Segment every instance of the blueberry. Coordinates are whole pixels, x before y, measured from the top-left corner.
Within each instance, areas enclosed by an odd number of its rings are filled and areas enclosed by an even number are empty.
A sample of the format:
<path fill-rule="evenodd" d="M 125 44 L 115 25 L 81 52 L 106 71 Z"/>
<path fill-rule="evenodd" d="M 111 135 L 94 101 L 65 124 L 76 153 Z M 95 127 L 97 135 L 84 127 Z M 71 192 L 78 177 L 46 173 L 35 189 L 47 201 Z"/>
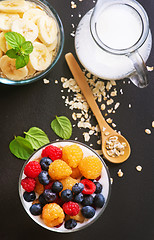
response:
<path fill-rule="evenodd" d="M 102 185 L 98 182 L 94 182 L 95 186 L 96 184 L 96 188 L 95 192 L 96 194 L 101 193 L 102 189 Z"/>
<path fill-rule="evenodd" d="M 93 200 L 94 200 L 92 195 L 85 195 L 83 199 L 82 204 L 84 206 L 91 206 L 93 204 Z"/>
<path fill-rule="evenodd" d="M 84 206 L 81 210 L 82 215 L 86 218 L 92 218 L 95 214 L 95 209 L 93 207 L 89 206 Z"/>
<path fill-rule="evenodd" d="M 43 170 L 44 171 L 40 171 L 42 172 L 38 175 L 39 182 L 43 185 L 45 185 L 49 184 L 50 177 L 49 176 L 48 172 L 47 172 Z"/>
<path fill-rule="evenodd" d="M 39 201 L 43 207 L 45 205 L 48 203 L 45 199 L 43 193 L 39 196 Z"/>
<path fill-rule="evenodd" d="M 101 194 L 96 194 L 94 198 L 94 203 L 95 207 L 102 208 L 105 202 L 105 199 L 103 195 Z"/>
<path fill-rule="evenodd" d="M 46 157 L 45 157 L 41 159 L 40 163 L 42 170 L 48 171 L 49 166 L 52 162 L 52 160 L 50 158 Z"/>
<path fill-rule="evenodd" d="M 58 193 L 61 191 L 62 191 L 63 187 L 62 183 L 58 181 L 55 181 L 52 185 L 52 190 L 53 192 Z"/>
<path fill-rule="evenodd" d="M 37 204 L 33 204 L 30 208 L 30 211 L 32 215 L 36 216 L 41 214 L 42 212 L 42 205 L 39 203 L 35 203 Z"/>
<path fill-rule="evenodd" d="M 52 190 L 50 189 L 46 189 L 43 193 L 43 195 L 45 199 L 47 202 L 51 202 L 55 201 L 56 197 L 57 197 L 56 193 L 52 192 Z"/>
<path fill-rule="evenodd" d="M 72 219 L 70 219 L 66 221 L 64 225 L 66 229 L 74 229 L 72 228 L 76 227 L 77 223 L 76 220 Z"/>
<path fill-rule="evenodd" d="M 72 192 L 75 194 L 81 193 L 83 191 L 84 187 L 85 186 L 81 183 L 76 183 L 72 188 Z"/>
<path fill-rule="evenodd" d="M 84 197 L 82 193 L 80 193 L 74 196 L 74 201 L 78 203 L 82 203 Z"/>
<path fill-rule="evenodd" d="M 69 201 L 71 201 L 73 198 L 73 194 L 71 190 L 67 189 L 65 191 L 64 189 L 61 193 L 61 199 L 66 202 Z"/>
<path fill-rule="evenodd" d="M 23 195 L 25 201 L 30 202 L 34 201 L 36 197 L 35 192 L 34 191 L 30 192 L 26 192 L 26 190 Z"/>

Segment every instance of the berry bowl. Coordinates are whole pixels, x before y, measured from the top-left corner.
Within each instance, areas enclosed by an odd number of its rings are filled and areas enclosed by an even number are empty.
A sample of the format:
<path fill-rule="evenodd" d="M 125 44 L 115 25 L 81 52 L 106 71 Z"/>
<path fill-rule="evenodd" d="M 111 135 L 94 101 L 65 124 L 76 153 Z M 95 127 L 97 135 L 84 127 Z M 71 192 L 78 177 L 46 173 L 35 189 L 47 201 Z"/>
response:
<path fill-rule="evenodd" d="M 111 191 L 110 175 L 107 166 L 101 157 L 91 148 L 80 142 L 69 140 L 64 140 L 62 141 L 55 141 L 42 147 L 32 154 L 28 160 L 27 160 L 22 168 L 19 179 L 19 195 L 23 206 L 27 213 L 37 224 L 51 231 L 62 233 L 68 233 L 81 230 L 89 226 L 97 220 L 103 213 L 108 203 Z"/>
<path fill-rule="evenodd" d="M 54 8 L 45 0 L 30 0 L 16 1 L 14 0 L 15 4 L 10 4 L 9 1 L 13 2 L 13 0 L 3 1 L 5 0 L 0 0 L 0 70 L 0 83 L 11 85 L 22 85 L 31 83 L 43 78 L 55 65 L 59 59 L 61 55 L 63 49 L 64 43 L 64 32 L 63 25 L 59 16 Z M 23 53 L 23 45 L 26 46 L 25 41 L 32 45 L 30 52 L 27 45 L 26 49 Z M 9 55 L 13 52 L 16 55 Z M 11 43 L 12 39 L 16 42 Z M 9 39 L 11 35 L 11 33 L 13 38 Z M 14 46 L 18 45 L 18 48 L 15 48 Z M 9 50 L 11 53 L 9 54 Z"/>

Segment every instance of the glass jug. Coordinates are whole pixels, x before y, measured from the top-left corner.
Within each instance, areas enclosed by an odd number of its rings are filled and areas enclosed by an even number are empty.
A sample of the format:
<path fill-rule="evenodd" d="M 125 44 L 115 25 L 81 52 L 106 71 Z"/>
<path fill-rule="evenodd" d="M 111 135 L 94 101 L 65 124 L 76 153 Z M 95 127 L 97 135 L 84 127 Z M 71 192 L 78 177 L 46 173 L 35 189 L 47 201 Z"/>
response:
<path fill-rule="evenodd" d="M 119 80 L 128 77 L 137 86 L 142 88 L 148 86 L 147 70 L 145 64 L 150 54 L 152 43 L 152 39 L 149 24 L 148 17 L 143 7 L 135 0 L 98 0 L 94 9 L 90 10 L 81 20 L 77 28 L 75 39 L 75 47 L 77 55 L 81 63 L 88 71 L 102 79 L 111 80 Z"/>

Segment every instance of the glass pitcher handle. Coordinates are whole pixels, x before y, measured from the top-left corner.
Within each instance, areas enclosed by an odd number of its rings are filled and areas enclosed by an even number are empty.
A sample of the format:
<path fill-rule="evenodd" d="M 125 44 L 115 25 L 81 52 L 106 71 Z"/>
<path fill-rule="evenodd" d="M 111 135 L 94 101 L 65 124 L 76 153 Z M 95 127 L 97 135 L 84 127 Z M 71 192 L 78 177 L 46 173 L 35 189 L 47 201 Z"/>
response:
<path fill-rule="evenodd" d="M 142 88 L 146 87 L 147 86 L 149 82 L 147 76 L 147 69 L 145 64 L 141 56 L 138 52 L 139 51 L 134 51 L 136 52 L 133 52 L 127 55 L 133 63 L 134 67 L 136 71 L 129 77 L 130 79 L 137 87 Z"/>

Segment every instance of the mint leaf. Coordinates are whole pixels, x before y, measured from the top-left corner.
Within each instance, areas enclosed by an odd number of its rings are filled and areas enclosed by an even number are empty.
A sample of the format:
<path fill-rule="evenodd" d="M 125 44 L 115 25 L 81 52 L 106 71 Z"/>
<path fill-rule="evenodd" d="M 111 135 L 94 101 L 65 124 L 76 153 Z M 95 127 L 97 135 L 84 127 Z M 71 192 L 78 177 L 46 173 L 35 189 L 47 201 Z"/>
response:
<path fill-rule="evenodd" d="M 71 137 L 72 133 L 72 126 L 70 121 L 67 117 L 63 116 L 59 117 L 56 116 L 56 120 L 55 118 L 51 123 L 51 127 L 56 134 L 63 139 L 69 139 Z"/>
<path fill-rule="evenodd" d="M 30 128 L 28 132 L 23 132 L 26 134 L 25 139 L 29 141 L 34 149 L 37 149 L 50 142 L 47 136 L 44 131 L 39 128 L 35 127 L 31 127 L 33 128 Z"/>
<path fill-rule="evenodd" d="M 15 59 L 19 56 L 16 50 L 14 49 L 9 49 L 6 53 L 7 56 L 11 58 Z"/>
<path fill-rule="evenodd" d="M 17 136 L 18 137 L 14 137 L 16 138 L 10 142 L 9 146 L 11 153 L 15 155 L 18 158 L 22 159 L 27 160 L 34 151 L 30 143 L 25 139 L 23 137 Z"/>
<path fill-rule="evenodd" d="M 26 41 L 22 44 L 21 49 L 21 53 L 24 54 L 29 55 L 33 50 L 33 46 L 31 42 L 30 41 Z"/>
<path fill-rule="evenodd" d="M 15 32 L 6 32 L 5 35 L 6 40 L 11 47 L 15 49 L 16 47 L 16 49 L 20 49 L 23 43 L 26 41 L 24 37 L 19 33 Z"/>
<path fill-rule="evenodd" d="M 16 59 L 16 64 L 15 62 L 16 68 L 17 69 L 22 68 L 28 64 L 29 60 L 29 56 L 27 55 L 24 56 L 22 55 L 18 56 Z"/>

